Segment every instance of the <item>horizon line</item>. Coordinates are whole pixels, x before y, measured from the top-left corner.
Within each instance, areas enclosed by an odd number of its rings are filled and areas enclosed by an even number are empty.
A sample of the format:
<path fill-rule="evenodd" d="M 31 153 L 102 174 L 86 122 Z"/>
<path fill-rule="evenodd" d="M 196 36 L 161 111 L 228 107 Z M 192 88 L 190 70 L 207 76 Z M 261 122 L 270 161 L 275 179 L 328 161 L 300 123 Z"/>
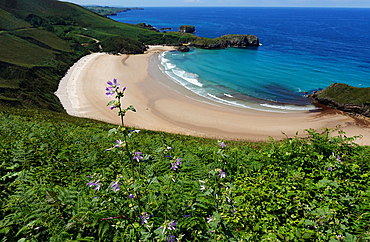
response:
<path fill-rule="evenodd" d="M 240 7 L 247 8 L 328 8 L 355 9 L 369 9 L 370 7 L 370 6 L 357 7 L 345 6 L 130 6 L 110 5 L 106 5 L 90 4 L 86 5 L 79 5 L 81 6 L 104 6 L 111 7 L 130 8 L 136 8 L 155 7 L 175 7 L 173 8 L 180 7 L 196 8 L 211 7 L 217 7 L 236 8 Z"/>

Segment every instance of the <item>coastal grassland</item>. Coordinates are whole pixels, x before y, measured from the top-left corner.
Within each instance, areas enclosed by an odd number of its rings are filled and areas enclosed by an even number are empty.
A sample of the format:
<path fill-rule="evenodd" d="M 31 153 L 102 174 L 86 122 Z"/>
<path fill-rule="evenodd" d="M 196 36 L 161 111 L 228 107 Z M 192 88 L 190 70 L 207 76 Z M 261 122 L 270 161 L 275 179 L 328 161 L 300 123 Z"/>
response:
<path fill-rule="evenodd" d="M 134 157 L 128 158 L 125 146 L 113 147 L 123 138 L 116 126 L 100 122 L 48 111 L 8 108 L 0 107 L 0 223 L 0 235 L 10 241 L 118 241 L 149 241 L 179 238 L 183 241 L 249 241 L 363 241 L 369 240 L 369 202 L 370 197 L 369 180 L 370 171 L 369 156 L 369 147 L 362 147 L 352 143 L 353 139 L 327 130 L 319 133 L 309 129 L 305 138 L 290 137 L 284 140 L 260 143 L 221 141 L 148 131 L 130 132 L 127 145 Z M 174 164 L 181 158 L 177 169 L 173 169 Z"/>
<path fill-rule="evenodd" d="M 319 92 L 317 96 L 321 99 L 328 99 L 338 103 L 342 105 L 346 104 L 353 105 L 357 105 L 370 104 L 370 88 L 363 88 L 353 87 L 346 84 L 339 83 L 335 83 L 326 89 Z"/>
<path fill-rule="evenodd" d="M 144 10 L 141 8 L 122 8 L 118 7 L 100 6 L 84 6 L 85 8 L 90 10 L 101 15 L 107 16 L 110 15 L 116 15 L 117 13 L 129 11 L 134 10 Z"/>
<path fill-rule="evenodd" d="M 118 52 L 132 54 L 145 52 L 147 44 L 181 44 L 197 37 L 178 33 L 163 34 L 130 24 L 120 23 L 95 13 L 78 5 L 52 0 L 8 0 L 0 2 L 0 105 L 47 109 L 54 111 L 65 112 L 54 93 L 57 89 L 59 81 L 71 65 L 83 56 L 93 52 L 104 51 L 114 53 Z"/>
<path fill-rule="evenodd" d="M 32 26 L 27 22 L 21 19 L 17 18 L 10 13 L 0 8 L 0 22 L 1 30 L 10 30 L 14 29 L 27 28 Z"/>

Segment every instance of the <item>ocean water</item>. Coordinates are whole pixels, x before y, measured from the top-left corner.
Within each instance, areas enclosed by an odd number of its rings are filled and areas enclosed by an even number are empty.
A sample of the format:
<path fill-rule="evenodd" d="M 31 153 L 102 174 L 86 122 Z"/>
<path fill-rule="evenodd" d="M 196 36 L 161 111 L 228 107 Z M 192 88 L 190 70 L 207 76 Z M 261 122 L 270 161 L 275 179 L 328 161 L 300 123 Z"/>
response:
<path fill-rule="evenodd" d="M 269 111 L 283 112 L 289 110 L 309 110 L 314 108 L 305 96 L 305 92 L 310 93 L 316 90 L 323 89 L 336 82 L 343 83 L 358 87 L 370 87 L 370 9 L 320 8 L 228 8 L 224 7 L 174 8 L 153 7 L 119 14 L 111 18 L 117 21 L 134 24 L 144 22 L 159 28 L 171 28 L 175 32 L 181 24 L 195 25 L 197 36 L 213 38 L 226 34 L 253 34 L 259 37 L 261 45 L 257 48 L 231 48 L 220 50 L 207 50 L 195 48 L 188 53 L 174 52 L 166 52 L 158 56 L 158 61 L 160 69 L 173 80 L 200 95 L 218 102 L 241 107 L 251 107 L 250 103 L 258 104 L 258 109 Z"/>

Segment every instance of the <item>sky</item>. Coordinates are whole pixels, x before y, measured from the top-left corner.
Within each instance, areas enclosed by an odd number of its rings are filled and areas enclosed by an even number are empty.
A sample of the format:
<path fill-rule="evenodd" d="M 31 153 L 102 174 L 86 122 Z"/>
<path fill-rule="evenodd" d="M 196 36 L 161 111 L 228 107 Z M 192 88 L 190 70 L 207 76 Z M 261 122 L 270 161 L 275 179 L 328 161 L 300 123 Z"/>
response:
<path fill-rule="evenodd" d="M 190 7 L 203 6 L 214 6 L 235 7 L 239 6 L 248 7 L 347 7 L 366 8 L 370 8 L 370 0 L 134 0 L 136 1 L 130 0 L 63 0 L 63 1 L 75 3 L 81 5 L 94 5 L 109 6 L 132 7 L 162 7 L 167 6 L 176 7 L 180 7 L 186 6 Z"/>

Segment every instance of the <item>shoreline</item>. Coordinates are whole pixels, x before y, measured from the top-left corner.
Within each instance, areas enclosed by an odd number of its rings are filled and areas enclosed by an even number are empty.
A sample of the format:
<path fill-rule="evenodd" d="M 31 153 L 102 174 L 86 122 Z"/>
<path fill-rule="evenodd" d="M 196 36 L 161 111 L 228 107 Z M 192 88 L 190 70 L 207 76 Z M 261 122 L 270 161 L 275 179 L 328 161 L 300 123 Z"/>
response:
<path fill-rule="evenodd" d="M 56 93 L 69 115 L 95 119 L 111 123 L 120 124 L 120 119 L 117 115 L 117 110 L 111 110 L 105 105 L 111 100 L 105 94 L 106 81 L 116 78 L 122 87 L 127 86 L 122 102 L 123 108 L 133 104 L 137 112 L 128 112 L 125 118 L 125 126 L 134 126 L 139 129 L 144 129 L 209 138 L 256 141 L 268 141 L 270 136 L 277 140 L 288 137 L 294 137 L 298 130 L 300 136 L 306 136 L 304 129 L 334 128 L 340 124 L 340 130 L 344 130 L 347 136 L 362 135 L 364 139 L 358 140 L 359 144 L 370 144 L 370 129 L 354 119 L 335 111 L 311 112 L 274 113 L 225 105 L 197 95 L 171 80 L 161 71 L 153 59 L 160 53 L 164 51 L 174 50 L 174 47 L 152 46 L 146 54 L 138 55 L 122 55 L 116 56 L 99 53 L 92 54 L 79 60 L 68 72 L 62 80 Z"/>

